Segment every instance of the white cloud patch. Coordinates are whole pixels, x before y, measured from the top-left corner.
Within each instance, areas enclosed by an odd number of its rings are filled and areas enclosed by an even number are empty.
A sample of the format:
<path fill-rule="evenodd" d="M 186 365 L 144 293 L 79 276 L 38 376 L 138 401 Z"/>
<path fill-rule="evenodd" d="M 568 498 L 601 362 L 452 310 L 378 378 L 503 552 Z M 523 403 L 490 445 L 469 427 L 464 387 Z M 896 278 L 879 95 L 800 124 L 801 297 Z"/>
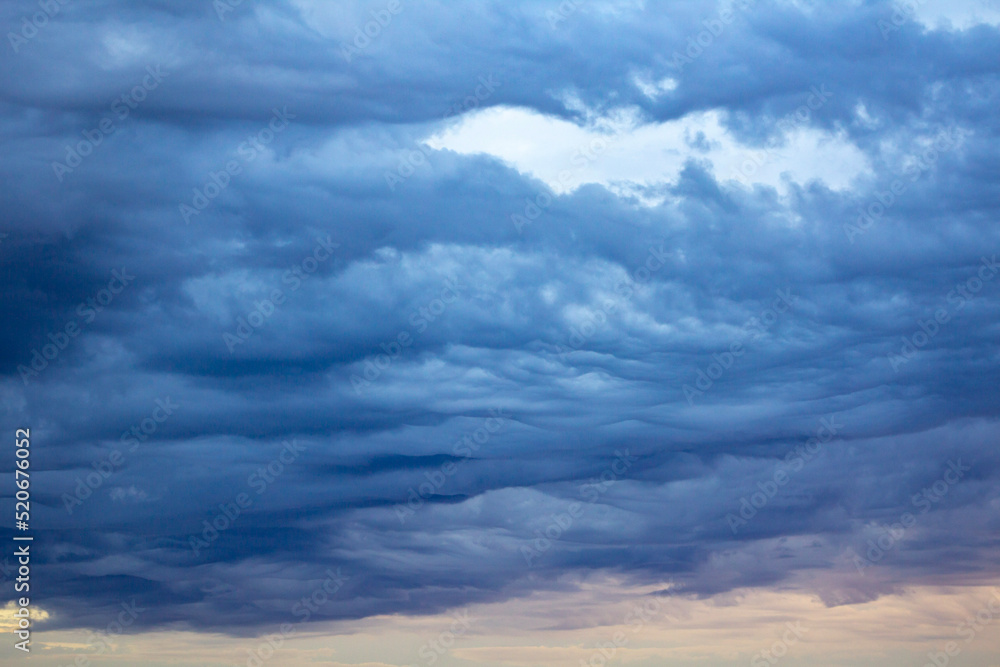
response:
<path fill-rule="evenodd" d="M 900 3 L 898 7 L 900 12 L 908 13 L 907 6 L 913 7 L 911 11 L 915 19 L 929 29 L 950 29 L 965 30 L 980 25 L 1000 26 L 1000 2 L 992 0 L 909 0 L 905 3 Z"/>
<path fill-rule="evenodd" d="M 568 193 L 587 183 L 601 184 L 615 191 L 629 190 L 629 185 L 652 186 L 674 182 L 689 159 L 708 160 L 715 176 L 721 181 L 736 180 L 748 185 L 769 185 L 784 193 L 787 180 L 802 184 L 818 179 L 832 189 L 848 189 L 856 176 L 869 172 L 867 158 L 843 134 L 834 134 L 803 125 L 794 126 L 786 135 L 784 146 L 765 150 L 741 144 L 722 124 L 722 112 L 715 110 L 690 114 L 680 119 L 657 124 L 639 124 L 634 113 L 622 112 L 603 123 L 582 127 L 571 122 L 522 108 L 500 107 L 474 113 L 426 140 L 434 149 L 446 149 L 466 154 L 487 153 L 510 163 L 521 172 L 540 178 L 557 193 Z"/>

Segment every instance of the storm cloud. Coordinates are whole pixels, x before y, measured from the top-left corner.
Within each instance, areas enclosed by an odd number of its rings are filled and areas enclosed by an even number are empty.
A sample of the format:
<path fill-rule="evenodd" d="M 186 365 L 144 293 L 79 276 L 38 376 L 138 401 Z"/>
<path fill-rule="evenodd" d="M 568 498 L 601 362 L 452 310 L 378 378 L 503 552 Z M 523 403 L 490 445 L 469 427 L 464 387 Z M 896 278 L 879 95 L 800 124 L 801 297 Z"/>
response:
<path fill-rule="evenodd" d="M 138 600 L 137 628 L 198 628 L 250 636 L 285 614 L 338 567 L 347 578 L 337 603 L 311 613 L 310 621 L 428 613 L 569 586 L 562 574 L 610 571 L 640 585 L 672 578 L 685 595 L 707 597 L 744 587 L 808 586 L 830 606 L 866 601 L 919 582 L 982 582 L 996 575 L 999 518 L 998 329 L 1000 31 L 989 9 L 905 12 L 885 2 L 423 2 L 17 2 L 0 9 L 7 35 L 0 78 L 3 310 L 0 393 L 5 429 L 31 427 L 37 583 L 50 627 L 103 627 L 124 600 Z"/>

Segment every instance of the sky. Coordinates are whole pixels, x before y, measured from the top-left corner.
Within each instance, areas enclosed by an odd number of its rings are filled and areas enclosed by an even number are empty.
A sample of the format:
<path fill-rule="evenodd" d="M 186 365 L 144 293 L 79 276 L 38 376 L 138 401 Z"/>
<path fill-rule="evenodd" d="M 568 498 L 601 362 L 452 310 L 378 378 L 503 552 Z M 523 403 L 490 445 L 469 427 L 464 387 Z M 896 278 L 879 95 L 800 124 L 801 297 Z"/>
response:
<path fill-rule="evenodd" d="M 30 428 L 30 656 L 17 648 L 15 447 L 2 456 L 0 662 L 37 665 L 574 667 L 578 665 L 1000 666 L 1000 456 L 997 452 L 1000 312 L 1000 3 L 992 1 L 640 0 L 343 0 L 9 0 L 0 6 L 3 39 L 0 74 L 0 419 L 5 437 Z"/>

